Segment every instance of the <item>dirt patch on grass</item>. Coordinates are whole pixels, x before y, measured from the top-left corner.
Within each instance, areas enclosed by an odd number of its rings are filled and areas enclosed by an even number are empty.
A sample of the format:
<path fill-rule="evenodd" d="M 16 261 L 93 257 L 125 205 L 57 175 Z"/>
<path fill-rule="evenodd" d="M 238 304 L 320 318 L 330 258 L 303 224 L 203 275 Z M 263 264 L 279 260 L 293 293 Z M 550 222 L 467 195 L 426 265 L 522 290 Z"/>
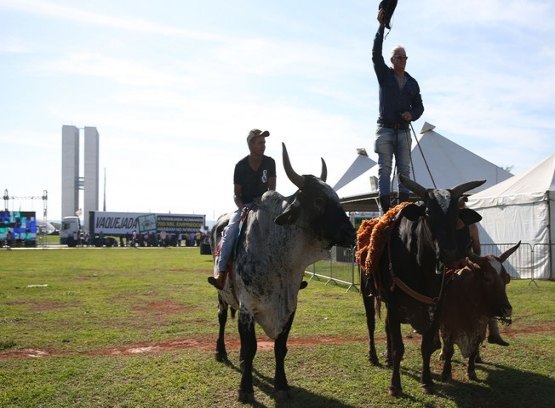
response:
<path fill-rule="evenodd" d="M 172 301 L 155 301 L 153 302 L 143 303 L 137 304 L 132 307 L 132 311 L 137 313 L 144 314 L 156 315 L 162 317 L 171 315 L 182 314 L 191 310 L 193 308 L 176 303 Z"/>
<path fill-rule="evenodd" d="M 145 342 L 122 346 L 82 352 L 30 349 L 5 350 L 0 352 L 0 359 L 27 358 L 41 358 L 51 356 L 87 355 L 94 356 L 118 356 L 148 354 L 182 350 L 197 350 L 214 351 L 216 346 L 216 335 L 207 338 L 170 339 L 152 342 Z M 322 345 L 331 345 L 358 342 L 367 342 L 366 336 L 352 337 L 318 336 L 316 337 L 293 337 L 288 340 L 288 347 L 308 347 Z M 545 325 L 527 326 L 516 328 L 509 327 L 502 331 L 503 336 L 509 339 L 514 336 L 521 334 L 528 334 L 555 333 L 555 322 Z M 273 351 L 274 342 L 270 338 L 260 337 L 257 341 L 257 351 Z M 240 349 L 240 341 L 238 335 L 226 336 L 226 347 L 228 351 Z M 404 341 L 408 343 L 420 343 L 420 335 L 404 335 Z M 385 342 L 384 336 L 378 336 L 376 342 Z"/>
<path fill-rule="evenodd" d="M 42 312 L 80 306 L 80 302 L 71 301 L 73 302 L 48 301 L 39 301 L 37 300 L 31 301 L 25 300 L 27 301 L 20 301 L 8 302 L 7 305 L 24 306 L 33 312 Z"/>

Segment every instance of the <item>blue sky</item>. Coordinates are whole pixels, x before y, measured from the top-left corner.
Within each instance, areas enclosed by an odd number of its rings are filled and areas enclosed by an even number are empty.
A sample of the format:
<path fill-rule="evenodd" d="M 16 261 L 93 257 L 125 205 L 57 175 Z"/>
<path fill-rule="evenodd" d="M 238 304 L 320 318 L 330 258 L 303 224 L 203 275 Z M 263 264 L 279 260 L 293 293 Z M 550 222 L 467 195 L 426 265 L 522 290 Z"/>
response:
<path fill-rule="evenodd" d="M 333 186 L 355 158 L 357 147 L 365 147 L 372 157 L 378 90 L 370 59 L 371 45 L 377 26 L 377 1 L 143 1 L 0 0 L 0 140 L 2 147 L 0 189 L 14 196 L 40 195 L 45 188 L 49 192 L 48 219 L 61 219 L 61 125 L 95 126 L 100 134 L 100 178 L 107 171 L 107 209 L 114 211 L 143 211 L 206 214 L 209 220 L 232 208 L 232 176 L 234 164 L 248 152 L 245 137 L 252 127 L 268 129 L 267 154 L 275 158 L 278 166 L 278 191 L 288 195 L 295 191 L 281 169 L 281 142 L 286 142 L 294 168 L 300 173 L 320 174 L 320 156 L 328 163 L 328 180 Z M 555 111 L 552 100 L 555 93 L 555 3 L 549 0 L 424 1 L 399 1 L 391 31 L 384 44 L 385 55 L 397 44 L 405 45 L 409 58 L 406 70 L 419 81 L 425 106 L 424 116 L 413 126 L 419 131 L 424 121 L 434 124 L 439 133 L 501 167 L 513 166 L 513 174 L 520 174 L 555 152 Z M 42 203 L 12 199 L 11 209 L 42 209 Z"/>

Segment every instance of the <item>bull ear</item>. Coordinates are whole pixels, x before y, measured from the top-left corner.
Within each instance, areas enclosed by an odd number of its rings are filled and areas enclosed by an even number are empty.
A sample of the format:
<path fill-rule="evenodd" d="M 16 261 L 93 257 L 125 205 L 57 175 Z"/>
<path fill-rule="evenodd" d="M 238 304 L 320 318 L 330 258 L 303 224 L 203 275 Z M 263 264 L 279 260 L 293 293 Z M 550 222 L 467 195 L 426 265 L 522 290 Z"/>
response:
<path fill-rule="evenodd" d="M 479 213 L 471 209 L 467 208 L 464 208 L 459 210 L 459 218 L 463 221 L 465 225 L 470 225 L 481 221 L 483 219 L 482 218 Z"/>
<path fill-rule="evenodd" d="M 301 208 L 299 202 L 296 197 L 293 202 L 287 206 L 285 210 L 278 216 L 275 218 L 274 222 L 278 225 L 292 225 L 298 218 L 300 214 Z"/>
<path fill-rule="evenodd" d="M 411 221 L 415 221 L 419 218 L 425 215 L 425 208 L 422 206 L 414 204 L 410 204 L 406 206 L 401 210 L 400 215 L 410 220 Z"/>

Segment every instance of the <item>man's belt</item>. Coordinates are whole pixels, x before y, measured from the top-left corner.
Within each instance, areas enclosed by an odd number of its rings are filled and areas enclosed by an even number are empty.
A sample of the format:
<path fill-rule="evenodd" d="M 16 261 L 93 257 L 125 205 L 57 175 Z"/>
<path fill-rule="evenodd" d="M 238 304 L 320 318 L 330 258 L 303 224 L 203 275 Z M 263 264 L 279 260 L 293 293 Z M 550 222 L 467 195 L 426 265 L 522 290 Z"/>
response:
<path fill-rule="evenodd" d="M 409 126 L 409 124 L 407 123 L 382 123 L 378 122 L 379 126 L 386 128 L 388 128 L 398 130 L 408 130 Z"/>

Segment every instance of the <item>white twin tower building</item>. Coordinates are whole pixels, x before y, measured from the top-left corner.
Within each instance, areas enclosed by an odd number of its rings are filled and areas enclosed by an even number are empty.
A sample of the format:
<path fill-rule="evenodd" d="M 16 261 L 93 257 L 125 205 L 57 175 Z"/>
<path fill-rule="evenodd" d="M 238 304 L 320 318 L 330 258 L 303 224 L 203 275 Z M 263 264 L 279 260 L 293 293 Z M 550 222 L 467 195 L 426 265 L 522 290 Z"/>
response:
<path fill-rule="evenodd" d="M 85 226 L 88 224 L 88 217 L 89 211 L 94 211 L 98 210 L 99 204 L 99 133 L 95 127 L 84 127 L 84 152 L 83 156 L 84 164 L 83 168 L 84 172 L 82 178 L 80 175 L 80 129 L 74 126 L 67 125 L 63 125 L 62 130 L 62 218 L 68 216 L 73 216 L 83 214 Z M 84 190 L 82 211 L 79 204 L 79 190 Z"/>

